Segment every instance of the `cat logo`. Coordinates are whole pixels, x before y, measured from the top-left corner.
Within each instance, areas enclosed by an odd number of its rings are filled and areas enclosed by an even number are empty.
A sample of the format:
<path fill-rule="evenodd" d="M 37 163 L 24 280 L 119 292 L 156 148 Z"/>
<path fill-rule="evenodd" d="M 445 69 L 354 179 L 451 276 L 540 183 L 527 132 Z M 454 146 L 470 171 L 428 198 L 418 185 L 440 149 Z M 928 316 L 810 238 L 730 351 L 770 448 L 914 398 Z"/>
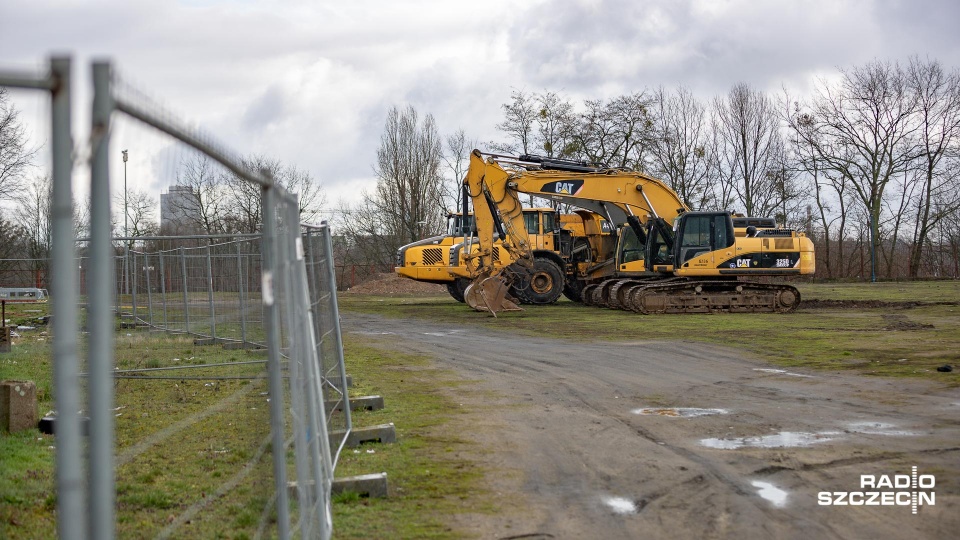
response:
<path fill-rule="evenodd" d="M 736 264 L 738 268 L 749 268 L 751 264 L 751 259 L 736 259 Z"/>
<path fill-rule="evenodd" d="M 575 195 L 583 185 L 583 180 L 572 179 L 570 180 L 566 180 L 551 182 L 543 185 L 541 191 L 545 193 L 553 193 L 563 195 Z"/>

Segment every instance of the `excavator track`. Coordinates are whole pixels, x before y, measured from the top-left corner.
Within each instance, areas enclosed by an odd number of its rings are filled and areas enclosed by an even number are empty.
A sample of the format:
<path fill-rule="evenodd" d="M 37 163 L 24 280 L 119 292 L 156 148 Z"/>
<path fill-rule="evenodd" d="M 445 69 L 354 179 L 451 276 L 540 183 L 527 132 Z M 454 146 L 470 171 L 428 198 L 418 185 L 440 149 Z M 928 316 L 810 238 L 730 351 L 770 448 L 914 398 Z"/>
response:
<path fill-rule="evenodd" d="M 715 313 L 786 313 L 794 310 L 800 303 L 800 292 L 791 285 L 719 280 L 688 280 L 676 281 L 672 280 L 667 282 L 653 283 L 633 287 L 625 304 L 628 309 L 644 314 Z"/>
<path fill-rule="evenodd" d="M 630 295 L 635 288 L 642 286 L 650 282 L 649 278 L 647 279 L 627 279 L 611 280 L 608 286 L 598 289 L 600 294 L 605 295 L 601 300 L 604 305 L 611 309 L 629 310 Z"/>

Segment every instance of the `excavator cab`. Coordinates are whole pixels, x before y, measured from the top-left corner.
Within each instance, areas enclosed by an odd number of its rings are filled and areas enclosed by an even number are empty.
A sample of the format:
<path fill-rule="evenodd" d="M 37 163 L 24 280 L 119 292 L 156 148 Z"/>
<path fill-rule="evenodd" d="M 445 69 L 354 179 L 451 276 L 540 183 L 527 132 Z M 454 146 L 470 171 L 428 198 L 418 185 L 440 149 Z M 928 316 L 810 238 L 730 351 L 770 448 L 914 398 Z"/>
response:
<path fill-rule="evenodd" d="M 732 248 L 735 243 L 734 225 L 730 214 L 725 212 L 686 212 L 677 218 L 672 227 L 660 218 L 649 219 L 646 226 L 646 257 L 650 270 L 660 273 L 671 273 L 680 268 L 715 268 L 714 253 Z M 625 226 L 623 235 L 630 234 Z"/>
<path fill-rule="evenodd" d="M 695 257 L 706 258 L 711 258 L 710 253 L 730 247 L 734 244 L 734 228 L 730 215 L 726 213 L 689 213 L 682 216 L 678 223 L 677 238 L 678 242 L 675 265 L 678 268 Z"/>

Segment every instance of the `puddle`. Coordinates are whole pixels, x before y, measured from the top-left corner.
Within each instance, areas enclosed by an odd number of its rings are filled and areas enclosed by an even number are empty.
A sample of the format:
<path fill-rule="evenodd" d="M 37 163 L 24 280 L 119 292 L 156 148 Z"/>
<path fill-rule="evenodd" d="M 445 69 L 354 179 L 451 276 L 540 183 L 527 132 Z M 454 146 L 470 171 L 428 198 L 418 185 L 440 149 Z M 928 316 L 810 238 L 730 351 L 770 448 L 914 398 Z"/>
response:
<path fill-rule="evenodd" d="M 754 487 L 759 488 L 758 493 L 761 497 L 771 502 L 775 507 L 780 508 L 785 507 L 788 493 L 767 482 L 759 481 L 753 481 L 752 484 Z"/>
<path fill-rule="evenodd" d="M 834 436 L 839 435 L 839 432 L 808 433 L 802 432 L 782 432 L 772 435 L 728 439 L 710 438 L 700 440 L 700 444 L 709 448 L 720 449 L 763 448 L 794 447 L 803 447 L 833 440 Z"/>
<path fill-rule="evenodd" d="M 785 370 L 780 369 L 764 368 L 753 368 L 753 371 L 766 372 L 764 373 L 778 374 L 798 377 L 807 378 L 814 378 L 813 376 L 809 375 L 795 373 L 789 372 Z"/>
<path fill-rule="evenodd" d="M 729 410 L 716 408 L 642 408 L 631 411 L 633 414 L 644 415 L 653 415 L 673 417 L 681 417 L 686 418 L 722 414 L 729 414 Z"/>
<path fill-rule="evenodd" d="M 636 514 L 638 510 L 635 501 L 621 497 L 604 497 L 603 502 L 616 514 L 624 515 L 631 514 Z"/>
<path fill-rule="evenodd" d="M 847 424 L 847 429 L 852 432 L 863 434 L 893 436 L 915 436 L 920 434 L 914 432 L 894 429 L 898 427 L 894 424 L 879 422 L 854 422 Z"/>

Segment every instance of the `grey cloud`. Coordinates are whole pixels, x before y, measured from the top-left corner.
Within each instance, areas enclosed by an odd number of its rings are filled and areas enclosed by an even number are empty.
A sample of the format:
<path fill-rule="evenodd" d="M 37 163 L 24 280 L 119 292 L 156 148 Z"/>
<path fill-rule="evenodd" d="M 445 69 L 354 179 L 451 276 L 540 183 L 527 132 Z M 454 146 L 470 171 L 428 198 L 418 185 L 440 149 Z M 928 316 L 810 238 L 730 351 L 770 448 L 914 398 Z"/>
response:
<path fill-rule="evenodd" d="M 279 123 L 286 111 L 285 97 L 281 89 L 275 86 L 271 86 L 253 102 L 243 115 L 241 124 L 244 129 L 254 132 L 262 130 Z"/>

